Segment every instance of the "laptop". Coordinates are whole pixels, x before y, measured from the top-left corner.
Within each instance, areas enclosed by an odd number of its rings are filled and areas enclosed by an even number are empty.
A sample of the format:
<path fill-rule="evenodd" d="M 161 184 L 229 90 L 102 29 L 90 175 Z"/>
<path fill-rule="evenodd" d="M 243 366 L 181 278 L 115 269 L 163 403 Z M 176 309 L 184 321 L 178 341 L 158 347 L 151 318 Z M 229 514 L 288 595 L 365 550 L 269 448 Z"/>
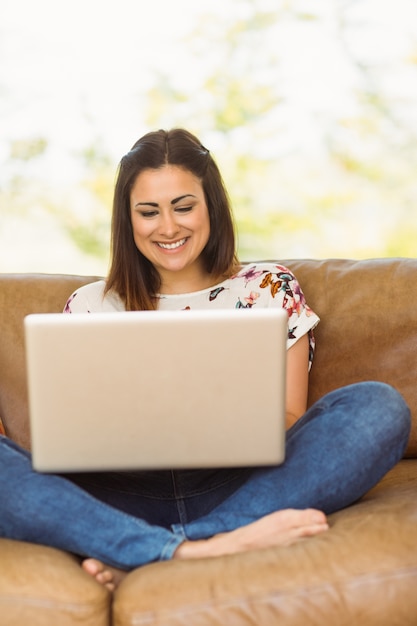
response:
<path fill-rule="evenodd" d="M 280 309 L 231 309 L 206 311 L 202 310 L 64 314 L 33 314 L 24 318 L 33 468 L 41 472 L 160 469 L 256 466 L 282 463 L 285 451 L 285 381 L 287 313 Z"/>

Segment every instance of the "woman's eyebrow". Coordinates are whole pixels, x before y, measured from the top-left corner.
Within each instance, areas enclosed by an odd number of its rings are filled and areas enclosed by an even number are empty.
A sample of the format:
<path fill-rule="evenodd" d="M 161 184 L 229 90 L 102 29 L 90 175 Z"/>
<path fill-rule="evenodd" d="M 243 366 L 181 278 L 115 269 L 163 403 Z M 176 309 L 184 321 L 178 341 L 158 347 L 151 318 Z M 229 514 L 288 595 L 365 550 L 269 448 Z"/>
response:
<path fill-rule="evenodd" d="M 192 194 L 185 194 L 183 195 L 178 197 L 171 200 L 170 205 L 174 205 L 186 198 L 190 197 L 192 198 L 196 198 L 196 196 Z M 135 207 L 140 206 L 150 206 L 156 208 L 160 207 L 158 203 L 149 201 L 150 202 L 139 202 L 134 205 Z"/>
<path fill-rule="evenodd" d="M 184 195 L 174 199 L 171 201 L 171 205 L 173 205 L 183 200 L 184 199 L 190 197 L 195 198 L 197 197 L 192 194 L 186 194 Z"/>

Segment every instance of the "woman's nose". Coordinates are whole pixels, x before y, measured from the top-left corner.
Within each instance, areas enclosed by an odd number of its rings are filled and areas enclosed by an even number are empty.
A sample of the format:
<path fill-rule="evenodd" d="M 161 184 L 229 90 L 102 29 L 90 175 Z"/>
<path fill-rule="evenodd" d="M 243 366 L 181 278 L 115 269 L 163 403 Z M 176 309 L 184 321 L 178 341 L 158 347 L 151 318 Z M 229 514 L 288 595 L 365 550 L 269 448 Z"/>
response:
<path fill-rule="evenodd" d="M 179 227 L 177 223 L 174 215 L 171 213 L 161 217 L 160 230 L 161 234 L 168 238 L 173 238 L 179 231 Z"/>

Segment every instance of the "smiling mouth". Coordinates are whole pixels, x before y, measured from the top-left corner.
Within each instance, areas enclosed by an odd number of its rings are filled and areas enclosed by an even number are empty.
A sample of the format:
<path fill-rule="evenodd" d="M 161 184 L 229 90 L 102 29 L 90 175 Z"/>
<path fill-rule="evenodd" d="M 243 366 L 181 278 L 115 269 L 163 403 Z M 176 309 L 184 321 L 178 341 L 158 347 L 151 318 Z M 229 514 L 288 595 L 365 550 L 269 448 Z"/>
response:
<path fill-rule="evenodd" d="M 177 248 L 185 244 L 187 238 L 184 238 L 180 240 L 173 243 L 166 243 L 156 242 L 158 246 L 164 249 L 168 250 L 172 250 Z"/>

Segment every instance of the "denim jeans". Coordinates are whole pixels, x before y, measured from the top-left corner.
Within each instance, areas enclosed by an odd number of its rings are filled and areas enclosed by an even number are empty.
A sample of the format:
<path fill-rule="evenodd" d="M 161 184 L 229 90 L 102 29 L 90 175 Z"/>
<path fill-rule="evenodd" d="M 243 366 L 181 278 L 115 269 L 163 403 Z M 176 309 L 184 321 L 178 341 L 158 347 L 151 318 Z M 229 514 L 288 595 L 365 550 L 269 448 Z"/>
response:
<path fill-rule="evenodd" d="M 287 433 L 286 461 L 280 466 L 235 469 L 75 474 L 64 476 L 38 473 L 32 470 L 30 454 L 5 437 L 0 437 L 0 536 L 52 546 L 83 556 L 92 556 L 110 565 L 128 570 L 153 561 L 170 559 L 183 539 L 197 540 L 235 529 L 274 511 L 289 508 L 317 508 L 328 514 L 352 504 L 377 483 L 401 458 L 407 445 L 410 429 L 410 412 L 402 397 L 391 387 L 383 383 L 367 382 L 348 386 L 330 393 L 314 404 Z"/>

